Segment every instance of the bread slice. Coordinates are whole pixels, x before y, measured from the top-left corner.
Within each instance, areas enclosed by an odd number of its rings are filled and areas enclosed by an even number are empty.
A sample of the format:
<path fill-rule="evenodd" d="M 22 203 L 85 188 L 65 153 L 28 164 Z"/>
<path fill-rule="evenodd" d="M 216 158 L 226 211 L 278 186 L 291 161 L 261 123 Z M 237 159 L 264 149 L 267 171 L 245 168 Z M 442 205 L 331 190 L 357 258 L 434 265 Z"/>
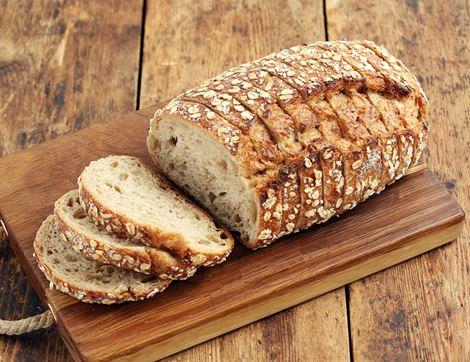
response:
<path fill-rule="evenodd" d="M 185 279 L 193 275 L 196 270 L 194 266 L 184 264 L 180 259 L 174 257 L 168 252 L 136 243 L 129 240 L 120 238 L 114 235 L 110 235 L 96 226 L 87 216 L 79 201 L 78 190 L 73 190 L 68 192 L 56 201 L 54 213 L 58 222 L 58 229 L 61 235 L 76 251 L 81 253 L 89 259 L 146 274 L 157 274 L 160 278 Z"/>
<path fill-rule="evenodd" d="M 101 264 L 95 261 L 91 261 L 75 251 L 69 244 L 63 241 L 59 234 L 55 217 L 51 215 L 43 222 L 37 233 L 34 243 L 35 256 L 39 267 L 49 281 L 51 288 L 55 287 L 59 290 L 87 303 L 95 303 L 110 304 L 141 300 L 153 296 L 157 293 L 163 291 L 170 283 L 170 279 L 161 279 L 157 277 L 118 268 L 114 266 Z"/>
<path fill-rule="evenodd" d="M 111 156 L 92 162 L 85 168 L 78 181 L 81 205 L 93 220 L 109 232 L 123 238 L 128 238 L 146 245 L 168 251 L 174 255 L 195 266 L 203 265 L 208 266 L 223 262 L 234 247 L 234 240 L 227 230 L 216 226 L 211 217 L 193 203 L 183 197 L 166 182 L 149 168 L 138 158 L 127 156 Z"/>

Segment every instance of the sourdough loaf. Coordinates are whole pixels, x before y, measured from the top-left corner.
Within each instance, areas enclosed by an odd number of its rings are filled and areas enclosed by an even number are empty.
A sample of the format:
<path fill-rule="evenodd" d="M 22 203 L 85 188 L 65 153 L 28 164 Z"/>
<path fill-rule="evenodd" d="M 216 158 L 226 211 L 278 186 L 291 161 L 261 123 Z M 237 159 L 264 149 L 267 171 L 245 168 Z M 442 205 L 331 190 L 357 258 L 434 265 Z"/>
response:
<path fill-rule="evenodd" d="M 144 245 L 124 239 L 98 228 L 87 216 L 79 201 L 78 190 L 72 190 L 63 195 L 55 204 L 54 212 L 58 225 L 58 230 L 65 241 L 69 243 L 75 251 L 81 253 L 89 259 L 97 261 L 104 264 L 108 264 L 146 274 L 157 274 L 160 278 L 185 279 L 195 273 L 196 267 L 186 264 L 166 251 Z"/>
<path fill-rule="evenodd" d="M 428 125 L 426 119 L 428 108 L 427 100 L 417 80 L 403 64 L 378 45 L 367 41 L 333 41 L 293 47 L 229 70 L 178 96 L 162 109 L 157 111 L 151 122 L 147 143 L 150 155 L 162 173 L 191 195 L 223 223 L 240 234 L 241 240 L 252 249 L 265 246 L 281 236 L 327 220 L 346 211 L 404 175 L 407 169 L 418 161 L 427 137 Z"/>
<path fill-rule="evenodd" d="M 215 265 L 224 261 L 233 248 L 234 240 L 227 230 L 217 227 L 210 216 L 175 190 L 163 179 L 149 168 L 138 158 L 127 156 L 111 156 L 91 162 L 84 170 L 78 180 L 80 204 L 96 224 L 110 234 L 170 253 L 191 267 Z"/>
<path fill-rule="evenodd" d="M 51 215 L 43 223 L 37 233 L 34 243 L 35 256 L 39 267 L 49 281 L 51 288 L 55 287 L 59 290 L 87 303 L 93 303 L 112 304 L 140 300 L 151 297 L 165 289 L 170 283 L 171 279 L 161 279 L 157 277 L 122 269 L 111 265 L 106 265 L 86 259 L 81 253 L 77 253 L 69 244 L 62 239 L 59 233 L 55 217 Z"/>

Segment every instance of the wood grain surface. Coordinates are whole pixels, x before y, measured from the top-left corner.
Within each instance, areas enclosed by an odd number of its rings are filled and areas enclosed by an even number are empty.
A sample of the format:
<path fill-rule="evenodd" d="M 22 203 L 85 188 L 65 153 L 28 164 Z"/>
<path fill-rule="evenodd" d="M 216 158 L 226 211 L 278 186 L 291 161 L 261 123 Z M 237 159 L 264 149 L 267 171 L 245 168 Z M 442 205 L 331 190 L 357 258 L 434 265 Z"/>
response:
<path fill-rule="evenodd" d="M 79 2 L 10 0 L 1 2 L 0 31 L 0 155 L 12 154 L 23 148 L 106 119 L 109 111 L 133 110 L 139 100 L 143 105 L 167 98 L 226 67 L 285 46 L 326 38 L 325 28 L 330 38 L 370 38 L 386 45 L 418 73 L 431 102 L 431 138 L 427 161 L 454 194 L 465 210 L 469 210 L 469 115 L 467 110 L 469 102 L 468 39 L 469 10 L 465 0 L 441 1 L 397 1 L 379 2 L 351 0 L 303 1 L 197 1 L 191 2 L 147 1 L 145 19 L 143 2 Z M 458 242 L 352 285 L 348 290 L 341 289 L 186 351 L 168 360 L 249 359 L 268 360 L 305 359 L 313 355 L 329 360 L 347 360 L 351 348 L 356 359 L 441 359 L 443 355 L 462 359 L 470 354 L 463 341 L 469 339 L 469 270 L 464 267 L 469 260 L 468 223 Z M 5 242 L 0 247 L 0 318 L 19 318 L 38 313 L 44 308 L 28 286 L 16 260 Z M 52 330 L 15 338 L 0 337 L 0 360 L 66 360 L 71 359 L 56 332 Z M 139 69 L 139 52 L 142 41 L 145 61 Z M 348 343 L 348 313 L 350 317 L 351 344 Z"/>

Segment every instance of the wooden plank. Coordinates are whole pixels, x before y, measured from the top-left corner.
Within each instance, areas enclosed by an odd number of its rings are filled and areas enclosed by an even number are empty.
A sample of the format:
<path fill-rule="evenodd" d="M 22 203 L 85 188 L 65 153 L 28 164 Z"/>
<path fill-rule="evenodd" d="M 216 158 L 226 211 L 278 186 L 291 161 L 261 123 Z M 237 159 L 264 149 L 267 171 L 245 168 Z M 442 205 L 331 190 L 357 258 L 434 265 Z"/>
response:
<path fill-rule="evenodd" d="M 349 38 L 368 38 L 382 44 L 401 59 L 417 74 L 430 100 L 431 108 L 430 121 L 431 133 L 429 148 L 425 153 L 426 161 L 439 175 L 466 211 L 470 209 L 470 170 L 469 166 L 470 118 L 468 107 L 470 100 L 470 51 L 468 47 L 468 25 L 470 21 L 468 2 L 464 0 L 438 1 L 390 1 L 386 2 L 345 0 L 341 2 L 327 0 L 328 30 L 330 39 Z M 468 360 L 470 352 L 470 308 L 470 270 L 467 263 L 470 259 L 469 224 L 467 220 L 463 234 L 458 241 L 393 268 L 353 284 L 350 288 L 350 310 L 354 359 L 361 360 Z"/>
<path fill-rule="evenodd" d="M 324 39 L 322 1 L 271 1 L 252 0 L 247 2 L 221 1 L 202 1 L 196 2 L 188 0 L 175 2 L 149 0 L 147 4 L 147 9 L 142 76 L 141 104 L 148 105 L 168 99 L 208 78 L 217 74 L 230 67 L 268 54 L 286 47 Z M 237 358 L 249 360 L 263 360 L 295 358 L 312 355 L 325 360 L 345 360 L 349 357 L 345 298 L 344 289 L 342 288 L 319 298 L 259 322 L 200 345 L 168 360 L 204 360 L 209 356 L 222 360 Z"/>
<path fill-rule="evenodd" d="M 229 68 L 293 45 L 325 39 L 323 24 L 322 0 L 309 1 L 305 0 L 273 1 L 251 0 L 242 2 L 227 0 L 218 1 L 204 0 L 200 1 L 182 0 L 178 1 L 148 0 L 147 7 L 142 75 L 141 104 L 146 106 L 167 100 L 209 78 Z"/>
<path fill-rule="evenodd" d="M 440 245 L 457 236 L 462 224 L 463 212 L 441 183 L 426 169 L 415 172 L 340 218 L 334 221 L 288 237 L 262 250 L 252 252 L 239 244 L 227 262 L 213 268 L 201 270 L 189 281 L 175 282 L 163 293 L 148 301 L 114 306 L 92 306 L 78 301 L 56 290 L 49 290 L 49 284 L 37 267 L 33 257 L 32 241 L 39 225 L 52 210 L 53 202 L 65 191 L 76 187 L 76 180 L 82 169 L 89 161 L 105 155 L 127 153 L 148 159 L 144 140 L 148 125 L 148 119 L 155 109 L 147 109 L 119 117 L 110 123 L 103 123 L 44 144 L 23 152 L 0 159 L 0 171 L 9 170 L 9 178 L 0 178 L 0 211 L 9 229 L 11 242 L 35 288 L 56 316 L 59 329 L 73 355 L 77 358 L 86 360 L 151 359 L 163 357 L 324 293 Z M 322 307 L 321 311 L 328 310 L 336 314 L 338 306 Z M 110 131 L 114 128 L 121 129 L 117 134 Z M 302 355 L 293 350 L 291 356 Z M 31 170 L 35 170 L 35 177 L 31 178 Z"/>
<path fill-rule="evenodd" d="M 142 80 L 141 103 L 147 105 L 167 99 L 228 68 L 290 46 L 324 39 L 322 1 L 251 1 L 245 2 L 225 1 L 159 1 L 149 0 L 147 4 Z M 298 306 L 262 321 L 210 341 L 169 359 L 181 360 L 204 361 L 208 355 L 223 360 L 235 358 L 257 360 L 284 359 L 312 355 L 327 360 L 344 360 L 348 358 L 348 343 L 346 309 L 344 289 L 342 288 L 315 300 Z"/>
<path fill-rule="evenodd" d="M 0 22 L 0 156 L 14 153 L 24 148 L 107 119 L 110 112 L 124 112 L 134 110 L 136 105 L 136 90 L 139 60 L 142 1 L 123 2 L 119 1 L 35 1 L 14 0 L 1 2 Z M 44 310 L 34 291 L 29 287 L 16 259 L 6 243 L 0 244 L 0 318 L 17 319 L 37 314 Z M 70 360 L 70 356 L 55 329 L 49 332 L 39 332 L 20 337 L 0 337 L 0 360 Z M 7 173 L 0 173 L 0 178 L 9 177 Z"/>

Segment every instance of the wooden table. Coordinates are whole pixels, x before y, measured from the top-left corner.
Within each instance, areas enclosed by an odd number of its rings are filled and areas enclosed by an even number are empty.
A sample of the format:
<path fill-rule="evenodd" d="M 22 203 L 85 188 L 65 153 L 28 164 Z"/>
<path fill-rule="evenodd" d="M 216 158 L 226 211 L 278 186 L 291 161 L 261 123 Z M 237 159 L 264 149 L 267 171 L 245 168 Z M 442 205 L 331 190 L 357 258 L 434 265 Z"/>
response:
<path fill-rule="evenodd" d="M 5 155 L 108 119 L 111 112 L 126 112 L 164 100 L 229 67 L 289 46 L 326 39 L 367 38 L 382 44 L 401 59 L 418 75 L 431 103 L 431 139 L 424 157 L 466 211 L 470 205 L 469 145 L 470 139 L 470 92 L 469 7 L 465 0 L 419 2 L 354 0 L 227 1 L 155 0 L 137 1 L 36 1 L 2 1 L 0 16 L 0 155 Z M 361 360 L 464 360 L 470 358 L 470 269 L 469 222 L 460 239 L 444 247 L 183 352 L 167 359 L 184 361 L 231 360 Z M 15 319 L 37 314 L 45 309 L 29 286 L 7 242 L 0 244 L 0 318 Z M 15 337 L 0 337 L 0 360 L 67 360 L 71 359 L 56 330 Z"/>

